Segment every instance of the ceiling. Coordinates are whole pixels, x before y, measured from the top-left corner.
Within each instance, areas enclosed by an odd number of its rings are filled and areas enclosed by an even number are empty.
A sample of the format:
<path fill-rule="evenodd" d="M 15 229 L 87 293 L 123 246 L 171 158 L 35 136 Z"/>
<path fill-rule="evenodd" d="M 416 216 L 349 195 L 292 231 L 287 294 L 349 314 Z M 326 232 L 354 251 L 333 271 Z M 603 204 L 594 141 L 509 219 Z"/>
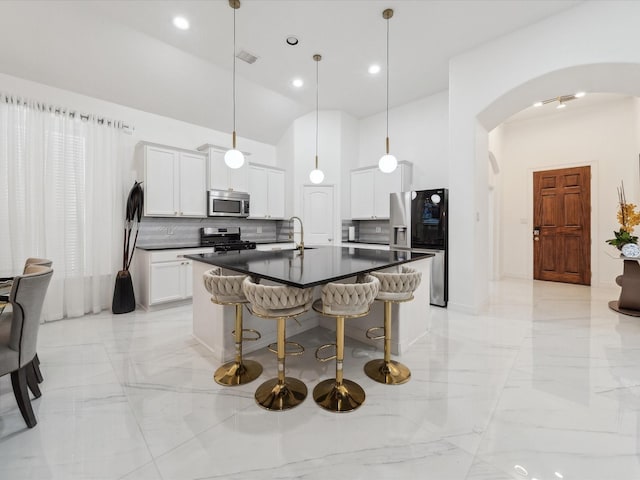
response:
<path fill-rule="evenodd" d="M 387 0 L 244 0 L 236 14 L 237 50 L 244 49 L 260 58 L 252 65 L 237 61 L 238 134 L 275 145 L 294 119 L 315 108 L 315 64 L 311 55 L 320 52 L 320 109 L 338 109 L 359 118 L 385 110 L 385 77 L 384 73 L 386 22 L 380 13 L 390 6 L 396 12 L 390 22 L 390 107 L 396 106 L 448 89 L 448 59 L 477 46 L 581 3 L 577 1 Z M 52 0 L 48 1 L 0 1 L 0 43 L 13 47 L 0 49 L 0 72 L 223 131 L 231 130 L 232 11 L 227 0 L 195 1 L 141 0 L 113 1 Z M 184 15 L 191 23 L 190 31 L 178 31 L 170 22 L 175 15 Z M 380 63 L 384 70 L 375 77 L 366 72 L 370 63 Z M 287 35 L 296 35 L 301 42 L 294 48 L 285 44 Z M 305 80 L 305 86 L 295 90 L 290 83 L 295 76 Z"/>
<path fill-rule="evenodd" d="M 557 109 L 559 102 L 555 101 L 548 103 L 538 107 L 531 106 L 513 115 L 504 121 L 504 123 L 510 123 L 525 120 L 536 119 L 542 117 L 561 117 L 575 111 L 585 112 L 590 109 L 599 108 L 619 101 L 626 100 L 633 97 L 629 95 L 613 93 L 588 93 L 586 96 L 568 101 L 565 108 L 561 109 Z"/>

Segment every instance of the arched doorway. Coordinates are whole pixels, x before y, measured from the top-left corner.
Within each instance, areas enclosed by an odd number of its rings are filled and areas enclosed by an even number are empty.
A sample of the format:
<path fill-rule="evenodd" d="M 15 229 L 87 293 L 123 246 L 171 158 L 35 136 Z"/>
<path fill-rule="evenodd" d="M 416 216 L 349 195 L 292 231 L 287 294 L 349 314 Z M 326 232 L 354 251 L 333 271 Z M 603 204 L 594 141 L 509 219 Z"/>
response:
<path fill-rule="evenodd" d="M 486 253 L 489 247 L 489 201 L 486 193 L 489 184 L 487 158 L 489 150 L 488 133 L 510 116 L 540 99 L 548 98 L 569 92 L 584 90 L 591 92 L 610 92 L 636 96 L 640 95 L 640 57 L 633 63 L 598 63 L 555 69 L 500 92 L 492 91 L 493 96 L 483 108 L 478 108 L 478 101 L 473 105 L 465 105 L 458 107 L 468 114 L 476 108 L 476 113 L 471 117 L 462 118 L 455 114 L 457 107 L 454 98 L 462 93 L 456 88 L 450 91 L 450 135 L 451 161 L 450 169 L 452 197 L 451 215 L 452 253 L 450 266 L 452 289 L 452 308 L 475 312 L 483 308 L 488 298 L 488 280 L 490 276 L 489 257 Z M 469 238 L 473 238 L 472 249 L 464 251 Z"/>

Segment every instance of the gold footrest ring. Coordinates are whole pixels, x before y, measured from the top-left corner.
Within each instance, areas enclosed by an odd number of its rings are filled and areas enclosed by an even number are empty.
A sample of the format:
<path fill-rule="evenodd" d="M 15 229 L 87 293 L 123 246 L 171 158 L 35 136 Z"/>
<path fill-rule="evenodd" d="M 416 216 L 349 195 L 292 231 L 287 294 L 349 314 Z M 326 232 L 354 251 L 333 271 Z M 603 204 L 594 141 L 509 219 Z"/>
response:
<path fill-rule="evenodd" d="M 255 399 L 258 405 L 268 410 L 275 411 L 284 411 L 295 407 L 304 401 L 307 395 L 307 387 L 303 382 L 295 378 L 285 376 L 284 383 L 280 383 L 277 378 L 270 379 L 259 386 L 255 393 Z"/>
<path fill-rule="evenodd" d="M 320 361 L 321 362 L 325 362 L 336 359 L 337 355 L 335 352 L 332 356 L 325 357 L 322 357 L 318 354 L 322 351 L 329 348 L 336 348 L 337 350 L 337 346 L 334 342 L 329 344 L 325 344 L 320 346 L 316 349 L 315 354 L 316 360 Z"/>
<path fill-rule="evenodd" d="M 364 369 L 365 372 L 368 377 L 380 383 L 394 385 L 406 383 L 411 378 L 411 373 L 408 367 L 399 362 L 392 360 L 387 363 L 382 359 L 376 359 L 365 364 Z"/>
<path fill-rule="evenodd" d="M 242 330 L 243 334 L 242 341 L 256 341 L 260 339 L 262 334 L 258 331 L 254 329 L 244 329 Z M 255 336 L 246 337 L 243 335 L 247 332 L 254 335 Z M 235 338 L 235 333 L 236 333 L 235 329 L 231 331 L 231 335 Z"/>
<path fill-rule="evenodd" d="M 327 410 L 334 412 L 347 412 L 355 410 L 363 404 L 365 400 L 365 393 L 361 386 L 350 380 L 344 379 L 342 385 L 338 385 L 335 378 L 323 381 L 314 388 L 313 395 L 314 399 L 319 406 Z"/>
<path fill-rule="evenodd" d="M 304 346 L 299 343 L 290 341 L 285 341 L 285 356 L 299 356 L 303 354 L 305 350 Z M 277 354 L 277 341 L 268 345 L 267 349 L 273 353 Z M 287 350 L 287 347 L 293 347 L 296 349 L 291 349 Z"/>
<path fill-rule="evenodd" d="M 214 374 L 214 379 L 216 383 L 225 386 L 235 386 L 248 383 L 254 380 L 260 376 L 263 370 L 262 364 L 252 360 L 243 360 L 243 363 L 228 362 L 217 369 Z"/>
<path fill-rule="evenodd" d="M 384 327 L 370 327 L 366 332 L 366 337 L 372 340 L 380 340 L 385 338 L 384 331 Z M 382 330 L 384 334 L 380 335 L 374 335 L 374 332 Z"/>

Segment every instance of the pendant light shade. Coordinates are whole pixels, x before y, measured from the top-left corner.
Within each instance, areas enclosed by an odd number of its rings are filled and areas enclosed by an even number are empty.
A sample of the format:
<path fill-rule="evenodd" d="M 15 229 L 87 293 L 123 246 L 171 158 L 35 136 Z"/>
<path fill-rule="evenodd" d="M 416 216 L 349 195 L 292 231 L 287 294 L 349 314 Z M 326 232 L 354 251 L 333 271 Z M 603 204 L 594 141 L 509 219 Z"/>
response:
<path fill-rule="evenodd" d="M 322 58 L 320 54 L 316 54 L 312 56 L 315 62 L 316 60 L 316 132 L 315 155 L 315 169 L 311 171 L 309 177 L 310 181 L 314 184 L 320 184 L 324 179 L 324 173 L 319 169 L 318 164 L 318 137 L 319 123 L 318 124 L 319 113 L 319 62 Z"/>
<path fill-rule="evenodd" d="M 229 4 L 233 11 L 233 123 L 232 144 L 232 148 L 225 153 L 224 158 L 225 163 L 229 168 L 236 169 L 241 167 L 244 163 L 244 157 L 243 153 L 236 149 L 236 25 L 235 18 L 236 10 L 240 8 L 240 0 L 229 0 Z"/>
<path fill-rule="evenodd" d="M 386 36 L 386 153 L 379 159 L 379 169 L 384 173 L 392 173 L 396 168 L 398 163 L 396 157 L 390 154 L 389 143 L 389 19 L 393 17 L 393 9 L 385 9 L 382 14 L 383 18 L 387 21 Z"/>
<path fill-rule="evenodd" d="M 379 163 L 379 169 L 384 173 L 390 173 L 394 171 L 397 167 L 397 160 L 395 156 L 391 154 L 385 154 L 380 158 Z"/>
<path fill-rule="evenodd" d="M 317 169 L 313 169 L 310 173 L 309 177 L 311 182 L 315 184 L 321 184 L 324 179 L 324 174 L 321 170 Z"/>

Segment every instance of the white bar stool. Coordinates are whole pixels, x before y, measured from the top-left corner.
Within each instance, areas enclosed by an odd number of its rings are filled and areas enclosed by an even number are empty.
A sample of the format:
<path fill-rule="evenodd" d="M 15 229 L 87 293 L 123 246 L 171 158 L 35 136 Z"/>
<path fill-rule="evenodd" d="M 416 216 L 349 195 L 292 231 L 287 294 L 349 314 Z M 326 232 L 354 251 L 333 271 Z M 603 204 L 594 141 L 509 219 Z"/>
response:
<path fill-rule="evenodd" d="M 360 283 L 351 284 L 337 283 L 328 283 L 322 287 L 322 298 L 315 301 L 313 305 L 314 310 L 325 316 L 331 316 L 336 318 L 336 343 L 323 345 L 316 350 L 316 358 L 323 362 L 336 359 L 336 374 L 335 378 L 325 380 L 316 385 L 313 392 L 314 399 L 318 405 L 327 410 L 335 412 L 348 412 L 356 409 L 365 402 L 365 393 L 362 387 L 354 381 L 343 378 L 344 345 L 344 319 L 358 318 L 367 315 L 379 289 L 379 281 L 374 277 L 367 275 L 361 279 Z M 322 357 L 318 354 L 323 350 L 335 346 L 336 352 L 334 356 Z"/>
<path fill-rule="evenodd" d="M 214 380 L 219 384 L 225 386 L 232 386 L 246 384 L 256 379 L 264 370 L 261 364 L 252 360 L 244 360 L 242 354 L 242 347 L 243 341 L 255 341 L 262 337 L 258 331 L 251 329 L 243 329 L 242 306 L 248 302 L 242 290 L 242 283 L 247 275 L 221 275 L 221 268 L 214 268 L 204 273 L 203 278 L 205 287 L 210 294 L 212 303 L 227 306 L 235 305 L 235 328 L 232 333 L 235 338 L 235 357 L 234 361 L 226 363 L 217 369 L 214 374 Z M 244 337 L 245 332 L 252 333 L 253 337 Z"/>
<path fill-rule="evenodd" d="M 410 379 L 411 373 L 408 367 L 401 363 L 391 359 L 391 330 L 392 304 L 414 300 L 413 293 L 421 281 L 421 273 L 409 267 L 402 266 L 400 273 L 372 272 L 370 273 L 380 281 L 380 290 L 375 300 L 384 301 L 384 327 L 373 327 L 367 330 L 366 334 L 369 339 L 384 339 L 384 358 L 369 361 L 364 368 L 365 373 L 372 379 L 378 382 L 388 384 L 400 384 L 405 383 Z M 379 330 L 384 330 L 384 334 L 377 336 L 373 333 Z"/>
<path fill-rule="evenodd" d="M 243 282 L 243 291 L 251 306 L 252 314 L 261 318 L 277 320 L 277 337 L 276 348 L 278 367 L 277 377 L 268 380 L 259 386 L 255 393 L 256 403 L 266 409 L 276 411 L 283 411 L 294 407 L 303 402 L 307 395 L 307 387 L 301 380 L 285 376 L 285 358 L 287 354 L 299 355 L 303 353 L 304 349 L 300 344 L 294 344 L 300 348 L 294 352 L 287 352 L 285 347 L 293 342 L 286 342 L 286 320 L 297 316 L 309 310 L 312 300 L 313 288 L 303 289 L 287 286 L 260 285 L 248 277 Z"/>

